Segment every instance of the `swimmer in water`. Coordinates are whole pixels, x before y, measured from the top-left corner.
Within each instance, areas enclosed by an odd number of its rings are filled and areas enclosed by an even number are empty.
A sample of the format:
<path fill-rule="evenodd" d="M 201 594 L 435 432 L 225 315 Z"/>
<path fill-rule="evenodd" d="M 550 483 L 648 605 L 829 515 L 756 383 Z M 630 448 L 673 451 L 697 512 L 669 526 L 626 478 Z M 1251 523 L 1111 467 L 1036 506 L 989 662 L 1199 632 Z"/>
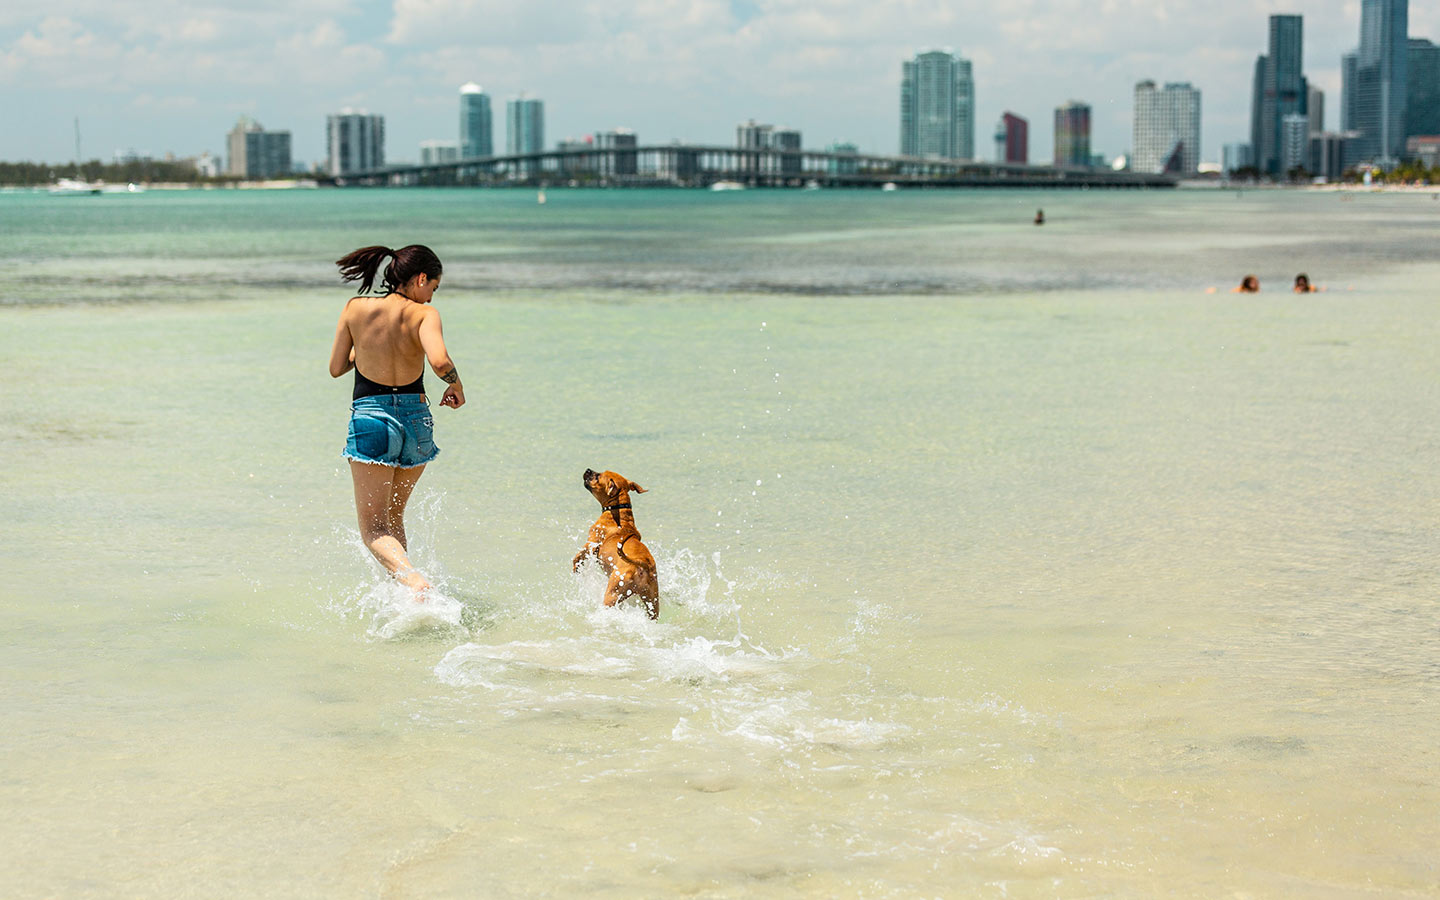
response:
<path fill-rule="evenodd" d="M 1038 226 L 1046 224 L 1043 209 L 1038 209 L 1033 223 Z"/>
<path fill-rule="evenodd" d="M 1234 288 L 1231 292 L 1240 293 L 1258 293 L 1260 290 L 1260 285 L 1257 276 L 1253 275 L 1246 275 L 1238 287 Z"/>
<path fill-rule="evenodd" d="M 1293 288 L 1293 293 L 1309 293 L 1318 291 L 1318 288 L 1312 285 L 1306 274 L 1302 273 L 1295 277 Z"/>

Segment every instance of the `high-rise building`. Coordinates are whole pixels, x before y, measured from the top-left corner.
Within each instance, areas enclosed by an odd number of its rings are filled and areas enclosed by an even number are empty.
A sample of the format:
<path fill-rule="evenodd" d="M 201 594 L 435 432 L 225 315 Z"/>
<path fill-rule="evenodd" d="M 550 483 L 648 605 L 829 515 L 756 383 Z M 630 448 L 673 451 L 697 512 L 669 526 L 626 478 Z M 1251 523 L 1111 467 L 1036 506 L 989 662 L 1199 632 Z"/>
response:
<path fill-rule="evenodd" d="M 1290 113 L 1283 119 L 1279 152 L 1279 176 L 1287 179 L 1294 170 L 1305 168 L 1309 158 L 1310 132 L 1308 117 L 1302 113 Z"/>
<path fill-rule="evenodd" d="M 327 168 L 331 175 L 339 175 L 384 167 L 384 117 L 346 108 L 340 114 L 327 116 Z"/>
<path fill-rule="evenodd" d="M 1224 145 L 1222 159 L 1222 170 L 1226 175 L 1253 166 L 1253 156 L 1250 145 L 1245 143 L 1233 143 Z"/>
<path fill-rule="evenodd" d="M 1270 175 L 1283 174 L 1280 149 L 1282 140 L 1283 122 L 1286 116 L 1304 112 L 1307 100 L 1306 85 L 1303 73 L 1303 21 L 1300 15 L 1271 15 L 1269 19 L 1268 52 L 1257 61 L 1256 70 L 1257 83 L 1252 92 L 1252 128 L 1251 142 L 1256 155 L 1257 168 Z"/>
<path fill-rule="evenodd" d="M 1312 136 L 1323 132 L 1325 121 L 1325 96 L 1323 90 L 1309 84 L 1304 111 L 1309 121 L 1310 132 Z"/>
<path fill-rule="evenodd" d="M 1389 165 L 1400 159 L 1404 152 L 1408 49 L 1408 0 L 1362 0 L 1361 11 L 1360 44 L 1356 64 L 1355 119 L 1351 126 L 1361 134 L 1356 146 L 1357 161 Z"/>
<path fill-rule="evenodd" d="M 456 141 L 437 140 L 428 140 L 420 143 L 420 165 L 432 165 L 455 162 L 460 159 L 460 146 Z"/>
<path fill-rule="evenodd" d="M 1002 116 L 997 126 L 996 139 L 997 162 L 1011 164 L 1028 164 L 1028 120 L 1007 111 Z"/>
<path fill-rule="evenodd" d="M 1440 47 L 1428 40 L 1411 38 L 1408 43 L 1407 75 L 1406 136 L 1440 136 Z"/>
<path fill-rule="evenodd" d="M 971 62 L 945 51 L 930 51 L 902 64 L 900 132 L 900 151 L 902 155 L 967 160 L 974 158 L 974 86 Z"/>
<path fill-rule="evenodd" d="M 291 153 L 291 133 L 287 131 L 265 131 L 259 123 L 243 115 L 227 137 L 228 151 L 228 163 L 225 174 L 251 179 L 264 179 L 290 173 L 292 168 Z"/>
<path fill-rule="evenodd" d="M 1341 97 L 1339 115 L 1341 131 L 1353 130 L 1356 126 L 1355 99 L 1358 88 L 1358 51 L 1351 51 L 1341 55 Z"/>
<path fill-rule="evenodd" d="M 494 152 L 492 115 L 490 98 L 478 84 L 471 82 L 460 87 L 459 134 L 459 154 L 462 159 L 491 156 Z"/>
<path fill-rule="evenodd" d="M 1155 174 L 1164 173 L 1193 176 L 1198 170 L 1200 147 L 1201 92 L 1187 83 L 1168 83 L 1159 90 L 1153 81 L 1145 80 L 1135 86 L 1133 126 L 1133 153 L 1130 163 L 1132 171 Z"/>
<path fill-rule="evenodd" d="M 1266 142 L 1266 124 L 1267 120 L 1266 85 L 1269 68 L 1269 57 L 1263 54 L 1257 57 L 1253 73 L 1251 105 L 1250 140 L 1252 159 L 1251 164 L 1262 170 L 1262 149 Z"/>
<path fill-rule="evenodd" d="M 507 151 L 510 155 L 541 153 L 544 149 L 544 108 L 542 100 L 522 96 L 507 101 Z"/>
<path fill-rule="evenodd" d="M 1091 107 L 1079 101 L 1072 100 L 1054 110 L 1054 165 L 1059 166 L 1086 166 L 1091 164 Z"/>

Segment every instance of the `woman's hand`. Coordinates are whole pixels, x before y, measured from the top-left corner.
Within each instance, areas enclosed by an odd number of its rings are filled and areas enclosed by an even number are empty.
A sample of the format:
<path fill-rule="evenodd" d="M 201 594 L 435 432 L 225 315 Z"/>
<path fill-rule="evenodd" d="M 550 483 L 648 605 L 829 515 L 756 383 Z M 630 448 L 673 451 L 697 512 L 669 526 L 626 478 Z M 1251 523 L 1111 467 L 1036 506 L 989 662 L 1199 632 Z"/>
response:
<path fill-rule="evenodd" d="M 440 402 L 442 406 L 444 406 L 457 409 L 465 404 L 465 399 L 462 385 L 456 383 L 450 385 L 446 390 Z"/>

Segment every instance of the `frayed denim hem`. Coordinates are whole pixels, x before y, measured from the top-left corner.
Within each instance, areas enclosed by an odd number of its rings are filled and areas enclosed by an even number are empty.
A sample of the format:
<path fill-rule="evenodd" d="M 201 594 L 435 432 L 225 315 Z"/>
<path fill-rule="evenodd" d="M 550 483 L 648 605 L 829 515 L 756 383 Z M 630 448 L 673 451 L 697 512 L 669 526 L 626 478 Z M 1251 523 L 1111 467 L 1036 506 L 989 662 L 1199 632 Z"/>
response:
<path fill-rule="evenodd" d="M 440 449 L 436 448 L 434 452 L 427 458 L 418 462 L 404 465 L 397 463 L 392 463 L 366 458 L 352 453 L 347 450 L 342 450 L 342 458 L 355 462 L 400 469 L 411 469 L 426 465 L 439 455 Z"/>

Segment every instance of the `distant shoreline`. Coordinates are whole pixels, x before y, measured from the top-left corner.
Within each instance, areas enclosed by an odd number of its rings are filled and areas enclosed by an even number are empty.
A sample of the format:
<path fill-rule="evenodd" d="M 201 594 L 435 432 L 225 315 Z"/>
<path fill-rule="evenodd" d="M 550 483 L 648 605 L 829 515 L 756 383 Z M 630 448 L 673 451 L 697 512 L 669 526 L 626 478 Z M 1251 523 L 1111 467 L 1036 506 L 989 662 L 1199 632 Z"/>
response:
<path fill-rule="evenodd" d="M 1320 184 L 1283 184 L 1192 180 L 1180 181 L 1175 187 L 1180 190 L 1211 191 L 1280 191 L 1291 192 L 1440 194 L 1440 185 L 1334 183 Z M 333 189 L 312 178 L 298 178 L 218 183 L 172 182 L 134 183 L 140 191 L 267 191 Z M 547 184 L 519 183 L 509 184 L 398 186 L 430 189 L 483 190 L 682 190 L 705 192 L 710 188 L 702 185 L 651 184 L 641 185 L 619 184 L 602 185 L 591 183 L 573 184 L 557 182 Z M 899 190 L 948 190 L 952 191 L 991 190 L 1018 191 L 1108 189 L 1091 185 L 1041 184 L 1029 185 L 1005 184 L 981 185 L 916 184 L 899 183 Z M 0 193 L 49 193 L 51 186 L 28 184 L 0 184 Z M 805 191 L 806 187 L 784 186 L 753 186 L 745 189 L 759 191 Z M 127 183 L 100 183 L 101 193 L 127 193 Z M 880 186 L 854 186 L 822 188 L 833 191 L 880 190 Z"/>

